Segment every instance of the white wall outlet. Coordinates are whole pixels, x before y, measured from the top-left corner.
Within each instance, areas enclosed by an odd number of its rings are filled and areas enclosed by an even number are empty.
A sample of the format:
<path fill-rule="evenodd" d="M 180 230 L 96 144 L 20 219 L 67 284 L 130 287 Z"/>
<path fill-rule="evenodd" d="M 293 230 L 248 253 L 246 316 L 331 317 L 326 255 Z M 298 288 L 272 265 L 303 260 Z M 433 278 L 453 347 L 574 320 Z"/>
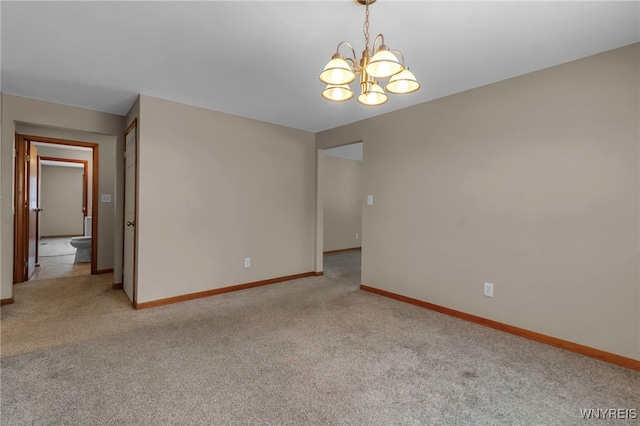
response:
<path fill-rule="evenodd" d="M 111 194 L 101 194 L 101 202 L 104 203 L 110 203 L 111 201 Z"/>
<path fill-rule="evenodd" d="M 355 239 L 359 239 L 359 233 L 356 233 L 355 235 Z"/>
<path fill-rule="evenodd" d="M 251 266 L 251 258 L 244 258 L 244 267 L 247 268 Z"/>
<path fill-rule="evenodd" d="M 373 204 L 373 195 L 368 195 L 367 198 L 367 205 L 372 206 Z"/>
<path fill-rule="evenodd" d="M 492 283 L 485 282 L 484 285 L 484 296 L 491 297 L 495 296 L 494 295 L 494 284 Z"/>

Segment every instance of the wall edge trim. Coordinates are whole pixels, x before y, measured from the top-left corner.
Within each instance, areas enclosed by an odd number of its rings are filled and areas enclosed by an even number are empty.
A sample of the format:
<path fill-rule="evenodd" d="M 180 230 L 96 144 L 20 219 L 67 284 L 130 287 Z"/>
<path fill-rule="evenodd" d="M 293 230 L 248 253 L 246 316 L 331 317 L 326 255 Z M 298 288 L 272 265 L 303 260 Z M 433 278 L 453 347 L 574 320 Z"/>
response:
<path fill-rule="evenodd" d="M 361 247 L 355 247 L 351 248 L 339 249 L 336 250 L 324 251 L 323 254 L 330 254 L 342 252 L 351 251 L 361 250 Z"/>
<path fill-rule="evenodd" d="M 15 301 L 13 297 L 10 298 L 0 299 L 0 306 L 11 304 L 13 304 Z"/>
<path fill-rule="evenodd" d="M 634 370 L 640 371 L 640 361 L 587 346 L 546 335 L 507 324 L 477 316 L 438 305 L 368 286 L 362 284 L 359 289 L 372 293 L 431 310 L 491 328 L 541 343 L 560 348 L 569 351 Z"/>

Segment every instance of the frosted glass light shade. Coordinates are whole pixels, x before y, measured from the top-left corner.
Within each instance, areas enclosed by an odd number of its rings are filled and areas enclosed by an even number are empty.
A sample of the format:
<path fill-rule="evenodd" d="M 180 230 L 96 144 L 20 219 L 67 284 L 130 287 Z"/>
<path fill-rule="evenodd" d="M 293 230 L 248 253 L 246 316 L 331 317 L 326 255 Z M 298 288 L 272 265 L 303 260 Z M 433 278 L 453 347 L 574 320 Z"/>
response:
<path fill-rule="evenodd" d="M 383 104 L 388 101 L 388 96 L 384 92 L 381 86 L 376 83 L 368 84 L 369 90 L 364 92 L 357 98 L 358 102 L 364 105 L 370 106 L 374 106 Z"/>
<path fill-rule="evenodd" d="M 355 74 L 347 62 L 343 58 L 334 58 L 328 62 L 323 71 L 319 76 L 319 78 L 323 83 L 331 85 L 338 85 L 349 84 L 355 80 Z"/>
<path fill-rule="evenodd" d="M 403 70 L 403 65 L 398 60 L 396 56 L 391 52 L 387 50 L 380 49 L 370 60 L 366 68 L 366 72 L 373 77 L 386 78 L 391 76 Z"/>
<path fill-rule="evenodd" d="M 322 95 L 325 99 L 336 102 L 340 102 L 345 101 L 351 99 L 354 95 L 350 88 L 347 84 L 342 85 L 328 85 L 322 93 Z"/>
<path fill-rule="evenodd" d="M 394 75 L 392 75 L 388 83 L 385 88 L 388 92 L 396 94 L 404 94 L 411 93 L 416 91 L 420 88 L 420 84 L 417 81 L 413 73 L 406 69 Z"/>

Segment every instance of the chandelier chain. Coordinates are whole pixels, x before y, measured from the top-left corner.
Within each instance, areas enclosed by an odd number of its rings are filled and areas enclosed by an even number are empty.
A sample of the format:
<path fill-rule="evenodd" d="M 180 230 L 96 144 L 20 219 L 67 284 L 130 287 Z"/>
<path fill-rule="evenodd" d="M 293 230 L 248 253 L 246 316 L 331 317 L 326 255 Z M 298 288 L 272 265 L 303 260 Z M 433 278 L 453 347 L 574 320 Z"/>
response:
<path fill-rule="evenodd" d="M 366 9 L 365 16 L 364 32 L 365 38 L 365 49 L 368 53 L 369 49 L 369 8 L 370 0 L 366 0 L 366 4 L 365 5 Z"/>

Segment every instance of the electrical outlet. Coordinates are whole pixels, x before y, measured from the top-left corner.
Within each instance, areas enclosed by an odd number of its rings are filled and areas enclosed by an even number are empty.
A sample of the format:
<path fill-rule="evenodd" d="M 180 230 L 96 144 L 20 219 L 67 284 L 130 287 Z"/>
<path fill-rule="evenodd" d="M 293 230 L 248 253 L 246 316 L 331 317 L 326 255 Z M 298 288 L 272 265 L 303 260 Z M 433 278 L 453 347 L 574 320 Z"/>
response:
<path fill-rule="evenodd" d="M 484 282 L 484 296 L 491 297 L 495 296 L 494 295 L 494 285 L 491 283 Z"/>
<path fill-rule="evenodd" d="M 359 233 L 356 233 L 355 236 L 356 239 L 359 239 Z"/>
<path fill-rule="evenodd" d="M 244 267 L 247 268 L 251 266 L 251 258 L 244 258 Z"/>

